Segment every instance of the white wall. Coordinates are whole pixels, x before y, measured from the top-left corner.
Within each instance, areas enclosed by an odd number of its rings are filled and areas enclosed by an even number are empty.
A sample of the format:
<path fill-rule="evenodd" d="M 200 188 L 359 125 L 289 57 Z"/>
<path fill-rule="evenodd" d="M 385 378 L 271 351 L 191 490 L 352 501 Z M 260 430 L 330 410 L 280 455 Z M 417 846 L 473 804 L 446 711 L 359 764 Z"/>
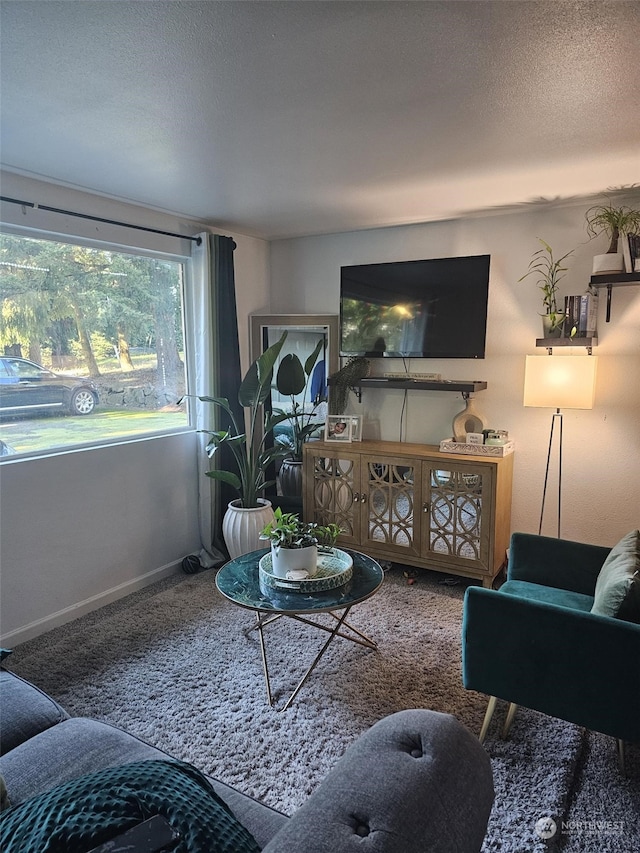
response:
<path fill-rule="evenodd" d="M 553 246 L 556 258 L 575 247 L 568 273 L 560 285 L 561 295 L 584 292 L 591 272 L 592 255 L 606 251 L 607 241 L 604 235 L 588 243 L 583 221 L 586 204 L 540 205 L 512 213 L 478 216 L 453 221 L 279 241 L 271 244 L 272 311 L 294 313 L 339 312 L 339 270 L 341 265 L 490 253 L 491 263 L 486 358 L 482 360 L 410 360 L 410 370 L 442 373 L 443 378 L 487 380 L 488 389 L 475 395 L 475 404 L 492 427 L 508 429 L 516 444 L 511 530 L 537 532 L 552 410 L 522 407 L 525 354 L 547 355 L 534 344 L 541 335 L 541 295 L 531 278 L 519 283 L 540 236 Z M 605 291 L 601 292 L 599 316 L 598 375 L 595 409 L 564 412 L 563 537 L 604 545 L 614 544 L 623 534 L 640 525 L 640 286 L 614 289 L 611 323 L 605 323 Z M 408 393 L 403 440 L 436 444 L 450 435 L 452 418 L 465 406 L 460 394 L 416 391 Z M 366 416 L 365 437 L 400 440 L 400 416 L 404 390 L 365 389 L 361 406 L 352 394 L 349 411 Z M 555 481 L 550 483 L 543 532 L 555 536 Z M 372 373 L 403 369 L 401 360 L 372 361 Z M 571 357 L 586 350 L 554 350 L 554 357 Z"/>
<path fill-rule="evenodd" d="M 183 557 L 198 550 L 196 444 L 194 431 L 185 433 L 26 460 L 6 460 L 0 467 L 0 629 L 4 645 L 14 645 L 179 569 Z M 2 195 L 187 235 L 206 230 L 203 224 L 6 173 L 2 175 Z M 2 207 L 2 221 L 79 236 L 137 246 L 156 252 L 188 254 L 191 243 L 84 221 L 7 204 Z M 248 365 L 248 313 L 268 309 L 268 243 L 218 228 L 211 229 L 234 237 L 237 247 L 234 256 L 242 364 Z"/>

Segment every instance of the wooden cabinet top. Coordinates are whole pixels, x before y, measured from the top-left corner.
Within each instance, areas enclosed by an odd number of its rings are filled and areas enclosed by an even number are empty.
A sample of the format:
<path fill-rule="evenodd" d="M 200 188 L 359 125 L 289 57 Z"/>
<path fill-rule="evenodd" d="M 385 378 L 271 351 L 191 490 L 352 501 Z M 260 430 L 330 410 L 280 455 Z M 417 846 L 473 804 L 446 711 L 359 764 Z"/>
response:
<path fill-rule="evenodd" d="M 509 467 L 512 463 L 513 453 L 503 457 L 492 457 L 450 453 L 439 451 L 439 445 L 376 440 L 365 440 L 360 442 L 336 442 L 312 441 L 305 444 L 305 452 L 326 454 L 327 456 L 351 453 L 359 454 L 376 455 L 381 457 L 390 456 L 398 456 L 410 458 L 434 458 L 440 461 L 453 460 L 466 462 L 470 464 L 487 463 L 495 465 L 505 464 Z"/>

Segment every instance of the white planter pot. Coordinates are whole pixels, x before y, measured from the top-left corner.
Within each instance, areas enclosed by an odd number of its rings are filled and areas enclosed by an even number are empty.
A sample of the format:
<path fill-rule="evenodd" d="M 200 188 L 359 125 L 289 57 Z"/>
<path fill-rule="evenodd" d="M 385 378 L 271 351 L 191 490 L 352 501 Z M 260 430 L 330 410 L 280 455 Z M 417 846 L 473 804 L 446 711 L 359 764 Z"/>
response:
<path fill-rule="evenodd" d="M 610 273 L 624 272 L 625 266 L 623 253 L 608 253 L 594 256 L 592 274 L 595 275 Z"/>
<path fill-rule="evenodd" d="M 291 573 L 306 571 L 309 577 L 315 576 L 317 569 L 317 546 L 313 545 L 305 548 L 290 549 L 272 545 L 271 549 L 272 557 L 272 569 L 273 573 L 276 577 L 293 579 L 302 579 L 290 574 Z"/>
<path fill-rule="evenodd" d="M 235 500 L 229 503 L 223 521 L 222 527 L 223 537 L 231 558 L 234 559 L 239 556 L 265 547 L 265 542 L 258 537 L 260 533 L 267 523 L 274 520 L 274 513 L 271 503 L 264 499 L 259 499 L 260 506 L 253 508 L 244 508 L 239 506 L 239 500 Z"/>

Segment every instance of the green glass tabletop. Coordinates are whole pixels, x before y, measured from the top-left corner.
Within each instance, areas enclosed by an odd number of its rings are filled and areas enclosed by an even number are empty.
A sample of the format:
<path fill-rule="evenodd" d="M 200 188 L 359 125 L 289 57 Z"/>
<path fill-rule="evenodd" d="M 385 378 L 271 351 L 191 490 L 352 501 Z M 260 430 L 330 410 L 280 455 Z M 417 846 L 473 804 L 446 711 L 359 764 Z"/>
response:
<path fill-rule="evenodd" d="M 242 555 L 224 565 L 216 575 L 216 585 L 221 594 L 235 603 L 248 609 L 278 613 L 307 613 L 332 611 L 349 607 L 370 597 L 381 586 L 384 576 L 381 567 L 373 558 L 358 552 L 348 550 L 353 559 L 353 573 L 351 579 L 341 587 L 321 592 L 303 592 L 260 588 L 258 562 L 269 549 L 262 549 Z"/>

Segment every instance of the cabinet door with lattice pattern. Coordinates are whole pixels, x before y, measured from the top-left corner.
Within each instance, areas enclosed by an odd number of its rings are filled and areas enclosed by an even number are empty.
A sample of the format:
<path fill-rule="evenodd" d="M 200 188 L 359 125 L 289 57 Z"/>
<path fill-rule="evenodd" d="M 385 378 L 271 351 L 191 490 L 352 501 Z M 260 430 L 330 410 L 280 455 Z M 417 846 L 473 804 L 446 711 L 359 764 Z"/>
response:
<path fill-rule="evenodd" d="M 374 549 L 389 550 L 400 562 L 403 553 L 418 556 L 420 540 L 420 516 L 414 512 L 420 501 L 420 462 L 409 458 L 369 456 L 364 455 L 362 459 L 361 489 L 359 501 L 361 505 L 362 525 L 362 544 L 366 551 L 367 546 Z"/>
<path fill-rule="evenodd" d="M 494 502 L 493 498 L 495 473 L 492 466 L 452 462 L 437 468 L 425 463 L 423 469 L 423 498 L 422 513 L 423 557 L 432 556 L 434 560 L 446 567 L 447 563 L 458 566 L 468 561 L 470 568 L 489 571 L 491 559 L 490 549 Z"/>
<path fill-rule="evenodd" d="M 358 546 L 360 542 L 360 456 L 339 450 L 328 454 L 311 452 L 308 448 L 305 457 L 304 480 L 304 498 L 305 518 L 322 524 L 335 523 L 341 527 L 340 544 L 346 546 Z"/>

